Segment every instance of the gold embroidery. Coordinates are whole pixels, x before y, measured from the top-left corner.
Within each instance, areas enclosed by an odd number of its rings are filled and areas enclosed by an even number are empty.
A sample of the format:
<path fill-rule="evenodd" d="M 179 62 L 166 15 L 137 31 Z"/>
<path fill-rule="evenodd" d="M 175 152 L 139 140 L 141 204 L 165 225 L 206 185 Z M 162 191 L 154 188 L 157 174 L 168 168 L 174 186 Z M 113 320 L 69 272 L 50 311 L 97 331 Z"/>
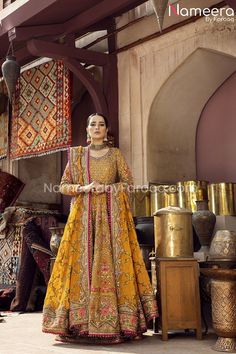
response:
<path fill-rule="evenodd" d="M 80 194 L 76 197 L 69 216 L 48 287 L 44 305 L 43 324 L 43 331 L 67 335 L 75 334 L 96 337 L 110 337 L 114 338 L 127 337 L 132 337 L 146 330 L 146 320 L 157 316 L 157 308 L 149 278 L 140 251 L 130 210 L 126 191 L 120 190 L 109 193 L 97 194 Z M 118 149 L 112 147 L 107 155 L 98 159 L 90 158 L 90 178 L 104 184 L 132 184 L 132 176 L 123 157 Z M 87 164 L 86 149 L 80 147 L 77 151 L 73 148 L 71 161 L 73 165 L 69 175 L 67 166 L 62 179 L 61 190 L 72 193 L 74 186 L 78 184 L 88 183 L 86 169 Z M 87 212 L 89 204 L 91 208 L 91 213 Z"/>

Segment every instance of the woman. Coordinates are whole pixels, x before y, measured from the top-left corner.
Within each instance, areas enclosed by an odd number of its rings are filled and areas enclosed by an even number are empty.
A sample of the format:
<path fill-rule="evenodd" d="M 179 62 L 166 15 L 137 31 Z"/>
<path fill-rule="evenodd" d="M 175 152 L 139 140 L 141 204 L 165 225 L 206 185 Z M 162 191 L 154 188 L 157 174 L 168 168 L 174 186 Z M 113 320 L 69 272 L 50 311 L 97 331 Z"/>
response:
<path fill-rule="evenodd" d="M 88 117 L 87 132 L 91 144 L 87 147 L 75 147 L 70 149 L 70 157 L 61 181 L 60 189 L 61 193 L 73 196 L 71 209 L 48 287 L 44 305 L 43 324 L 43 331 L 60 335 L 59 340 L 66 341 L 80 341 L 84 336 L 87 341 L 107 343 L 118 343 L 128 338 L 134 338 L 146 331 L 146 322 L 157 315 L 157 308 L 149 278 L 143 261 L 137 240 L 128 198 L 128 187 L 132 186 L 132 177 L 125 161 L 118 148 L 110 148 L 106 145 L 108 128 L 107 120 L 103 115 L 95 113 Z"/>

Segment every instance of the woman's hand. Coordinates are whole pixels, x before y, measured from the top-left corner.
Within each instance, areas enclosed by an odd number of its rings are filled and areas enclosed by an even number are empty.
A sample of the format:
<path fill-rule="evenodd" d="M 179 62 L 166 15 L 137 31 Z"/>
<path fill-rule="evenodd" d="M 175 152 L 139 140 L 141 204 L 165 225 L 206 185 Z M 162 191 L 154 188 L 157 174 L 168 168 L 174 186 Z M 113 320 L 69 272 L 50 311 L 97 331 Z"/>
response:
<path fill-rule="evenodd" d="M 91 193 L 99 194 L 104 193 L 105 189 L 105 186 L 96 181 L 93 181 L 93 182 L 89 184 L 84 186 L 80 186 L 78 189 L 78 193 L 88 193 L 93 192 Z"/>
<path fill-rule="evenodd" d="M 97 195 L 105 192 L 105 186 L 96 181 L 93 182 L 93 188 L 92 186 L 91 192 L 97 194 Z"/>
<path fill-rule="evenodd" d="M 84 186 L 83 189 L 84 193 L 94 192 L 94 191 L 96 188 L 98 184 L 96 181 L 94 181 L 89 184 Z"/>
<path fill-rule="evenodd" d="M 95 190 L 92 191 L 96 194 L 101 194 L 105 192 L 105 185 L 101 184 L 98 183 L 96 186 Z"/>

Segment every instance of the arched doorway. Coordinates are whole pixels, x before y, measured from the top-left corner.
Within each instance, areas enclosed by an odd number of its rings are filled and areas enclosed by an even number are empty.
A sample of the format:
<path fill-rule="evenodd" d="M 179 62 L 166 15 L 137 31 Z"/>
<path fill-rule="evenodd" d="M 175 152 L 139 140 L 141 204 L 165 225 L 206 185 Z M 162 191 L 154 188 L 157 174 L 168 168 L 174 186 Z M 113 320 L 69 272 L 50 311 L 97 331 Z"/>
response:
<path fill-rule="evenodd" d="M 196 179 L 196 166 L 195 145 L 197 125 L 202 111 L 206 103 L 216 90 L 236 69 L 236 58 L 222 53 L 210 50 L 199 48 L 186 59 L 175 71 L 164 84 L 157 94 L 152 104 L 150 112 L 147 133 L 147 177 L 149 181 L 168 182 L 174 182 L 181 180 Z"/>
<path fill-rule="evenodd" d="M 236 128 L 236 100 L 235 96 L 236 88 L 236 72 L 234 72 L 216 91 L 207 103 L 202 112 L 197 129 L 196 140 L 196 154 L 197 178 L 210 181 L 211 182 L 236 182 L 236 140 L 235 136 Z"/>

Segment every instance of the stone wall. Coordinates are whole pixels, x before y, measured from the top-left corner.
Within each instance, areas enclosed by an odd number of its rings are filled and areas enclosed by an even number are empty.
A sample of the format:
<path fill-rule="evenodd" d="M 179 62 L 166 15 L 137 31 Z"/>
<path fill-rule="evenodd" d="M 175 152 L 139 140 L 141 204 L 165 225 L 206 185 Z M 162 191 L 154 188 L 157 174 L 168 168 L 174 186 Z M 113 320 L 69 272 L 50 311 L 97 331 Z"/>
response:
<path fill-rule="evenodd" d="M 196 178 L 195 153 L 195 140 L 197 123 L 204 105 L 221 83 L 235 71 L 236 48 L 235 44 L 236 36 L 236 22 L 208 23 L 202 18 L 185 26 L 120 53 L 118 57 L 119 75 L 119 101 L 120 147 L 127 159 L 132 169 L 136 185 L 156 180 L 162 182 Z M 137 24 L 137 31 L 142 32 L 142 24 L 140 20 Z M 148 20 L 153 21 L 152 15 Z M 147 26 L 147 17 L 144 24 Z M 181 95 L 181 89 L 185 93 Z"/>

